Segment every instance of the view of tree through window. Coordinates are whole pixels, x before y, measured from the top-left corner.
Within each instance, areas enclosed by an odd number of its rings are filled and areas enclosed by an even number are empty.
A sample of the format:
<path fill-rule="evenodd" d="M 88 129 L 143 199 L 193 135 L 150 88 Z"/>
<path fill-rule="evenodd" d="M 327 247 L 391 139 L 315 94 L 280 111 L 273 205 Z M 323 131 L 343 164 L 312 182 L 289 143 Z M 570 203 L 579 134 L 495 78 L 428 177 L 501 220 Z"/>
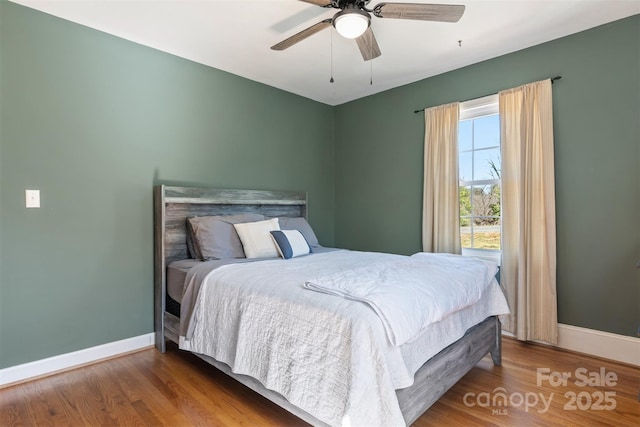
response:
<path fill-rule="evenodd" d="M 462 121 L 459 124 L 459 184 L 461 240 L 462 248 L 500 250 L 501 212 L 500 173 L 501 169 L 500 152 L 500 139 L 499 116 L 495 114 Z"/>

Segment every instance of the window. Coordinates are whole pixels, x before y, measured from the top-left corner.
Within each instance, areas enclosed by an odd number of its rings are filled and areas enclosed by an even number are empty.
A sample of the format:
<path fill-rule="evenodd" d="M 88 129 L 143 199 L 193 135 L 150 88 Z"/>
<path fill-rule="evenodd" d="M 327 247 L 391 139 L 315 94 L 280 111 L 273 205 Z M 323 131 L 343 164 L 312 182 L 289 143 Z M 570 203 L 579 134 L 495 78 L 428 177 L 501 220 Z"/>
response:
<path fill-rule="evenodd" d="M 500 145 L 500 125 L 498 111 L 498 95 L 490 96 L 461 103 L 458 136 L 459 162 L 459 182 L 461 242 L 463 254 L 483 256 L 499 259 L 501 246 L 501 187 L 500 176 L 501 168 Z"/>

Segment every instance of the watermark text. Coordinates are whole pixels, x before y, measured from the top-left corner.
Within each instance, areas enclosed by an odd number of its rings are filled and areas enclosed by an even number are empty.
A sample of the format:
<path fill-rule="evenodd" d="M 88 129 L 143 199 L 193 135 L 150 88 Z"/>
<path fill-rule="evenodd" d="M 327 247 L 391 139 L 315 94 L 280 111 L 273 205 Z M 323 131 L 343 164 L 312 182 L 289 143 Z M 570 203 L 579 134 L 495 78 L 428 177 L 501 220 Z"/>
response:
<path fill-rule="evenodd" d="M 566 387 L 570 385 L 578 387 L 592 387 L 587 391 L 568 391 L 564 393 L 520 392 L 508 392 L 504 387 L 497 387 L 492 392 L 466 393 L 463 398 L 463 403 L 468 407 L 476 407 L 490 408 L 493 415 L 508 415 L 509 408 L 523 408 L 527 412 L 535 410 L 539 413 L 547 413 L 555 397 L 563 396 L 566 400 L 563 406 L 564 410 L 574 411 L 578 410 L 583 411 L 591 410 L 596 411 L 613 411 L 616 407 L 616 392 L 608 390 L 593 390 L 593 388 L 612 388 L 618 384 L 618 377 L 616 373 L 602 367 L 596 371 L 590 371 L 585 368 L 579 368 L 574 371 L 553 371 L 549 368 L 537 368 L 536 383 L 537 387 L 549 386 L 554 387 Z"/>

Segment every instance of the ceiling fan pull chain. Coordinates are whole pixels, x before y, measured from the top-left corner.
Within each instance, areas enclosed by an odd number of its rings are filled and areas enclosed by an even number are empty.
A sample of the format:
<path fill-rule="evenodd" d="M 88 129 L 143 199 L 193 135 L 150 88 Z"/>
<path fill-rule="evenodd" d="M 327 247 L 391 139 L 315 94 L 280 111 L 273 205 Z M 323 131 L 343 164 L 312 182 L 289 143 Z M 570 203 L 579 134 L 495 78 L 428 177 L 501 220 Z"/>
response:
<path fill-rule="evenodd" d="M 331 73 L 330 79 L 330 83 L 334 83 L 333 72 L 333 29 L 331 29 L 330 34 L 331 34 L 330 55 Z"/>
<path fill-rule="evenodd" d="M 368 61 L 370 62 L 370 83 L 371 87 L 373 85 L 372 74 L 372 68 L 373 60 Z"/>

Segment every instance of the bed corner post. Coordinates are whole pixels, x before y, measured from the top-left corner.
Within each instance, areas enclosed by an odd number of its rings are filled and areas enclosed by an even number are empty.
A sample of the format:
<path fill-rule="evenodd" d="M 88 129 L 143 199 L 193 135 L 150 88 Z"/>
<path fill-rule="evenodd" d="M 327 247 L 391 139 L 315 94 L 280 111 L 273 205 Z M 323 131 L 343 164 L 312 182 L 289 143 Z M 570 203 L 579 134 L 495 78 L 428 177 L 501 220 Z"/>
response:
<path fill-rule="evenodd" d="M 164 353 L 166 349 L 164 331 L 164 317 L 166 293 L 164 240 L 165 222 L 165 211 L 164 186 L 154 186 L 154 318 L 155 346 L 158 351 Z"/>
<path fill-rule="evenodd" d="M 499 316 L 495 316 L 495 329 L 496 333 L 494 346 L 490 353 L 493 361 L 494 365 L 501 366 L 501 355 L 502 345 L 501 323 L 498 317 Z"/>

